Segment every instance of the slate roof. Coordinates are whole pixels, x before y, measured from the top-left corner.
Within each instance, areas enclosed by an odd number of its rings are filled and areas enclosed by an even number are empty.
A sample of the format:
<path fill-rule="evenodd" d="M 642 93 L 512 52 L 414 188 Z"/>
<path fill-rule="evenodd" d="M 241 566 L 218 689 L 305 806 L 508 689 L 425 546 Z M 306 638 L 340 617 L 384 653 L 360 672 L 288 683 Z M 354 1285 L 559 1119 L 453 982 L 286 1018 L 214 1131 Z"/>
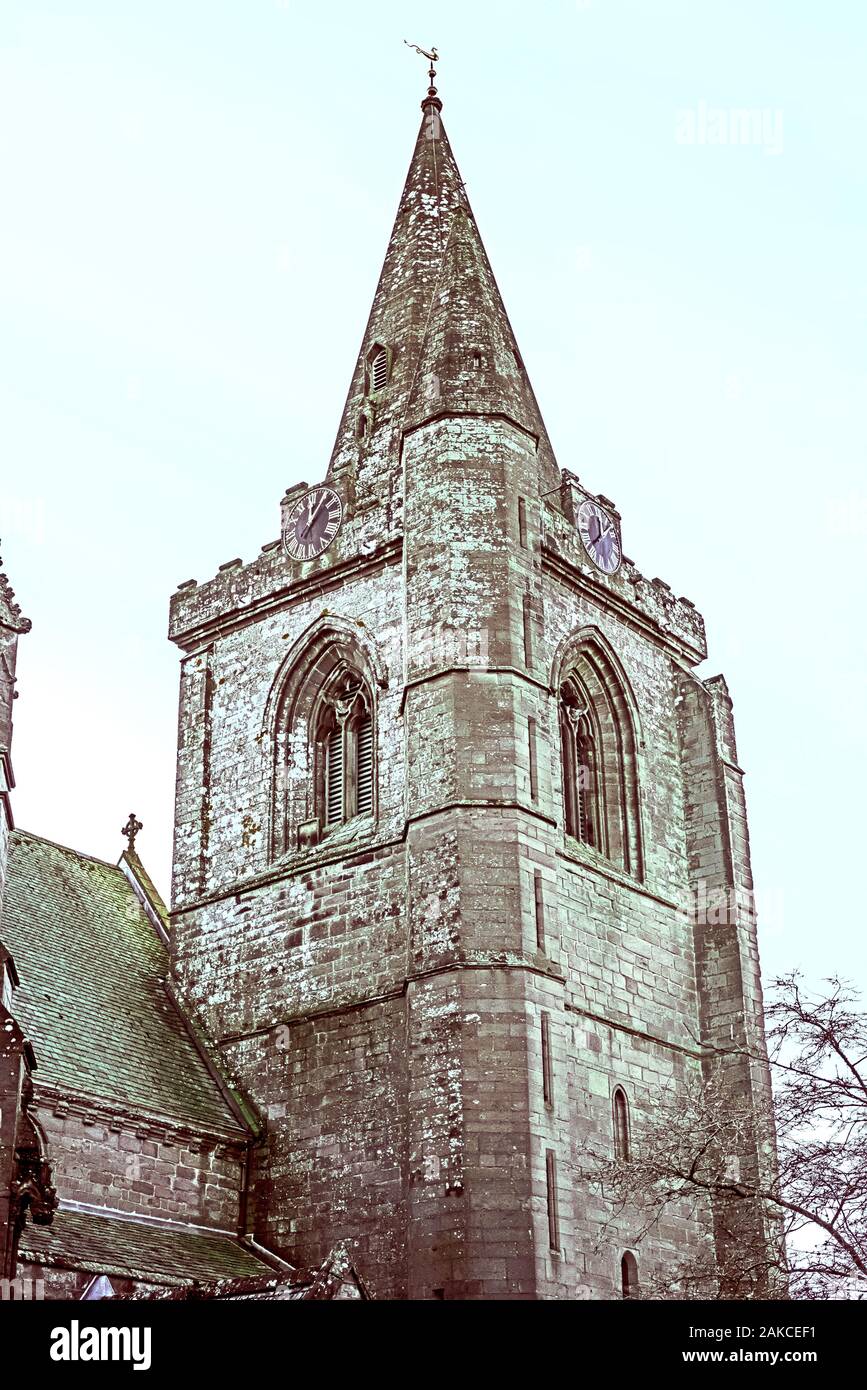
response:
<path fill-rule="evenodd" d="M 204 1284 L 220 1280 L 256 1280 L 264 1283 L 275 1278 L 275 1270 L 232 1236 L 191 1228 L 163 1227 L 107 1215 L 61 1208 L 55 1214 L 52 1226 L 36 1226 L 28 1221 L 21 1236 L 18 1259 L 22 1261 L 119 1277 L 151 1284 L 179 1286 L 195 1281 Z"/>
<path fill-rule="evenodd" d="M 271 1270 L 265 1275 L 233 1278 L 161 1288 L 155 1291 L 140 1288 L 130 1295 L 131 1300 L 162 1301 L 283 1301 L 370 1300 L 372 1295 L 344 1247 L 338 1246 L 330 1254 L 318 1270 L 298 1268 L 279 1271 Z"/>
<path fill-rule="evenodd" d="M 239 1137 L 248 1133 L 228 1102 L 193 1041 L 189 1027 L 167 993 L 168 953 L 121 869 L 18 830 L 12 834 L 0 934 L 14 955 L 22 984 L 16 992 L 16 1014 L 35 1049 L 38 1062 L 37 1084 L 55 1086 L 72 1095 L 115 1104 L 127 1113 L 167 1120 L 216 1136 Z"/>

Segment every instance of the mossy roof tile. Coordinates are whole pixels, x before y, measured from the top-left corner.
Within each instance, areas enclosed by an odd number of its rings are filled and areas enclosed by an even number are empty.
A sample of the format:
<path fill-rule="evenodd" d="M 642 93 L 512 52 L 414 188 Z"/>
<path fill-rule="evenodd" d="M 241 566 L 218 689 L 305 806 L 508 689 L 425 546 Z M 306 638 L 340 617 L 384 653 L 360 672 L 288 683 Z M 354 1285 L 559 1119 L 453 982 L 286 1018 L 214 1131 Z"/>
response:
<path fill-rule="evenodd" d="M 203 1229 L 163 1227 L 101 1214 L 60 1208 L 49 1227 L 27 1223 L 21 1238 L 18 1259 L 22 1261 L 117 1276 L 154 1284 L 260 1277 L 274 1278 L 274 1270 L 232 1236 Z"/>
<path fill-rule="evenodd" d="M 12 836 L 0 934 L 15 958 L 22 984 L 15 994 L 16 1013 L 35 1050 L 38 1066 L 36 1080 L 82 1096 L 208 1132 L 241 1133 L 243 1129 L 197 1049 L 186 1024 L 164 986 L 169 969 L 168 953 L 120 868 L 17 830 Z"/>

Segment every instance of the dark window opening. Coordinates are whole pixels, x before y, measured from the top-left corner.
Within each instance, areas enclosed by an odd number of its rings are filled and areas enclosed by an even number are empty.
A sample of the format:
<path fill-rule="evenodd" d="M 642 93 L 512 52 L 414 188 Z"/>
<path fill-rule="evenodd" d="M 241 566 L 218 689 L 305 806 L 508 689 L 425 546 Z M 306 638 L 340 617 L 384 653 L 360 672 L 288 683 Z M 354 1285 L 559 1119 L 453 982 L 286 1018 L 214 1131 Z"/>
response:
<path fill-rule="evenodd" d="M 556 1153 L 549 1148 L 546 1152 L 547 1211 L 548 1215 L 549 1241 L 550 1250 L 559 1252 L 560 1247 L 559 1220 L 556 1184 Z"/>
<path fill-rule="evenodd" d="M 519 543 L 522 548 L 527 548 L 527 531 L 526 508 L 526 500 L 522 497 L 518 497 L 518 513 Z"/>
<path fill-rule="evenodd" d="M 522 604 L 523 632 L 524 654 L 525 664 L 528 668 L 532 667 L 533 659 L 532 621 L 531 606 L 531 599 L 529 594 L 524 594 Z"/>
<path fill-rule="evenodd" d="M 625 1092 L 619 1087 L 614 1091 L 613 1102 L 613 1113 L 615 1158 L 622 1162 L 629 1162 L 630 1154 L 628 1104 Z"/>
<path fill-rule="evenodd" d="M 639 1297 L 638 1268 L 635 1256 L 630 1252 L 626 1252 L 621 1259 L 621 1278 L 622 1298 L 627 1299 L 634 1299 Z"/>
<path fill-rule="evenodd" d="M 537 949 L 545 951 L 545 926 L 543 888 L 541 872 L 534 869 L 534 903 Z"/>
<path fill-rule="evenodd" d="M 532 717 L 528 717 L 528 745 L 529 767 L 530 799 L 535 803 L 538 799 L 537 746 L 537 721 Z"/>
<path fill-rule="evenodd" d="M 548 1105 L 553 1104 L 553 1078 L 550 1033 L 550 1015 L 544 1011 L 541 1016 L 542 1073 L 543 1079 L 543 1101 Z"/>

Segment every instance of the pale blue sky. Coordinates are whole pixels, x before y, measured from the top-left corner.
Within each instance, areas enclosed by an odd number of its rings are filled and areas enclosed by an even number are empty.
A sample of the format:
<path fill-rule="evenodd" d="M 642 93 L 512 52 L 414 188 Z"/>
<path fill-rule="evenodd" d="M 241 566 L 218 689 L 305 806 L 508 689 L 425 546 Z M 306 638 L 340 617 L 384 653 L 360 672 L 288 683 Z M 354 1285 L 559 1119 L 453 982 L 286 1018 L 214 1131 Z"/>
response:
<path fill-rule="evenodd" d="M 17 823 L 102 857 L 114 858 L 130 807 L 146 822 L 139 846 L 161 887 L 168 887 L 178 659 L 165 637 L 168 597 L 180 580 L 209 577 L 225 559 L 253 557 L 278 531 L 278 502 L 287 484 L 323 476 L 419 120 L 425 67 L 401 42 L 440 45 L 444 118 L 561 464 L 615 500 L 623 514 L 625 553 L 698 604 L 709 626 L 709 675 L 723 669 L 732 690 L 748 791 L 766 973 L 800 964 L 816 976 L 836 969 L 867 985 L 860 893 L 867 728 L 864 707 L 865 394 L 866 8 L 856 1 L 547 0 L 543 3 L 284 4 L 269 0 L 103 0 L 3 0 L 0 33 L 0 458 L 0 529 L 5 567 L 35 628 L 21 643 L 15 750 Z M 757 115 L 752 143 L 711 143 L 738 109 Z"/>

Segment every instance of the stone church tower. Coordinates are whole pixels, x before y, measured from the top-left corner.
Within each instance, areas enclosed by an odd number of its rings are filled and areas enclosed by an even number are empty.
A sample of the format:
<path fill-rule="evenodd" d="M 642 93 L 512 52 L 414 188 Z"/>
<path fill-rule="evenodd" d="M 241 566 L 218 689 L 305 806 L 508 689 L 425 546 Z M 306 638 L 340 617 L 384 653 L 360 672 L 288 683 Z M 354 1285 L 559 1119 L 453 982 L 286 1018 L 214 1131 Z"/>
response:
<path fill-rule="evenodd" d="M 282 535 L 249 564 L 232 560 L 210 582 L 182 584 L 171 604 L 170 634 L 182 651 L 172 924 L 174 969 L 182 996 L 197 1012 L 231 1073 L 264 1117 L 266 1133 L 255 1154 L 247 1225 L 264 1245 L 309 1266 L 344 1239 L 377 1295 L 418 1298 L 607 1298 L 638 1293 L 642 1279 L 697 1247 L 700 1219 L 674 1219 L 640 1242 L 625 1216 L 600 1242 L 605 1205 L 574 1176 L 581 1145 L 626 1145 L 661 1091 L 699 1074 L 709 1047 L 762 1044 L 762 1009 L 743 790 L 726 683 L 693 674 L 706 655 L 704 624 L 694 605 L 623 557 L 616 506 L 558 467 L 431 89 L 324 485 L 290 488 L 282 502 Z M 732 1060 L 732 1083 L 748 1096 L 766 1097 L 767 1073 Z M 705 922 L 687 904 L 721 891 L 732 909 Z M 758 1138 L 740 1164 L 765 1162 Z"/>

